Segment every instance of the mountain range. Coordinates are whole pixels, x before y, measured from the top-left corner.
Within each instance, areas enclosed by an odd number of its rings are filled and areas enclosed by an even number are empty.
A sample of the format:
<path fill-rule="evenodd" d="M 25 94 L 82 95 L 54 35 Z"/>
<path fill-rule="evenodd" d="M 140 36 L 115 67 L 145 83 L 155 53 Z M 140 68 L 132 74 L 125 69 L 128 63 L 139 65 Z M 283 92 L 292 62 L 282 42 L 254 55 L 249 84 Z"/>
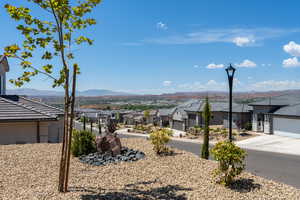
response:
<path fill-rule="evenodd" d="M 46 90 L 42 90 L 26 88 L 22 88 L 20 89 L 13 89 L 7 90 L 7 94 L 12 95 L 18 95 L 37 96 L 62 96 L 64 95 L 64 91 Z M 76 90 L 76 95 L 79 96 L 121 96 L 125 96 L 132 95 L 124 92 L 119 92 L 110 90 L 98 89 L 89 89 L 91 90 L 77 91 Z"/>

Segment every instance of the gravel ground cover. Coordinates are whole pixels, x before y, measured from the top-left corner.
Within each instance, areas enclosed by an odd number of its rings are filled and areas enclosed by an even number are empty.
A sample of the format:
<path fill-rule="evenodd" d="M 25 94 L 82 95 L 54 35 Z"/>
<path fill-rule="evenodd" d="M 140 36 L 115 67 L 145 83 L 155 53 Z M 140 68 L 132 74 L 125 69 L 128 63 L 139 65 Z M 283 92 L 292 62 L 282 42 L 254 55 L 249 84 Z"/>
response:
<path fill-rule="evenodd" d="M 175 150 L 175 156 L 157 157 L 152 150 L 152 146 L 149 141 L 142 139 L 121 139 L 122 145 L 130 148 L 144 152 L 146 154 L 145 158 L 134 162 L 123 162 L 102 166 L 94 166 L 86 164 L 80 162 L 78 158 L 72 158 L 71 163 L 71 167 L 70 182 L 69 186 L 70 192 L 63 194 L 57 193 L 57 183 L 60 152 L 61 145 L 57 144 L 37 144 L 15 145 L 0 146 L 0 199 L 31 199 L 29 200 L 57 199 L 110 200 L 119 199 L 138 200 L 173 199 L 177 200 L 186 199 L 300 199 L 300 191 L 292 187 L 249 174 L 250 173 L 243 173 L 240 179 L 230 188 L 226 188 L 222 186 L 215 184 L 210 173 L 216 167 L 216 163 L 212 161 L 203 160 L 192 154 L 187 152 Z"/>

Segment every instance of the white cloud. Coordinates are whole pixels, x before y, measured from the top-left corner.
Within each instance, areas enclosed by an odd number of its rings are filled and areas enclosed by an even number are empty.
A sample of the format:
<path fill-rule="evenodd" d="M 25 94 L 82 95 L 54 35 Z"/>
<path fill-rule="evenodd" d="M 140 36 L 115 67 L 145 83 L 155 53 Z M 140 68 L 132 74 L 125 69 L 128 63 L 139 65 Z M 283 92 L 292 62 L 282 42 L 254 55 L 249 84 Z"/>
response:
<path fill-rule="evenodd" d="M 300 62 L 299 62 L 297 57 L 292 57 L 294 58 L 290 58 L 283 60 L 283 67 L 287 68 L 296 67 L 300 67 Z"/>
<path fill-rule="evenodd" d="M 264 81 L 255 83 L 251 85 L 253 89 L 258 90 L 279 90 L 296 89 L 300 89 L 300 83 L 299 81 L 287 80 L 279 81 L 271 80 L 267 80 L 269 81 Z"/>
<path fill-rule="evenodd" d="M 297 56 L 298 58 L 300 55 L 300 45 L 294 42 L 295 41 L 290 41 L 289 43 L 283 46 L 283 50 L 293 56 Z"/>
<path fill-rule="evenodd" d="M 255 62 L 254 62 L 250 60 L 246 59 L 241 63 L 236 65 L 239 67 L 244 67 L 248 68 L 255 67 L 257 66 Z"/>
<path fill-rule="evenodd" d="M 192 67 L 196 68 L 199 68 L 199 65 L 195 65 Z"/>
<path fill-rule="evenodd" d="M 167 87 L 172 85 L 172 81 L 165 81 L 164 80 L 163 85 Z"/>
<path fill-rule="evenodd" d="M 262 41 L 269 39 L 288 35 L 294 33 L 300 32 L 300 29 L 287 29 L 265 28 L 247 28 L 249 29 L 241 28 L 231 28 L 233 29 L 227 28 L 229 29 L 208 29 L 195 32 L 191 32 L 182 34 L 172 35 L 166 37 L 154 38 L 148 38 L 143 41 L 147 43 L 164 44 L 170 45 L 171 44 L 179 45 L 188 44 L 196 44 L 215 43 L 219 42 L 226 43 L 234 43 L 239 46 L 251 46 L 259 44 Z"/>
<path fill-rule="evenodd" d="M 167 25 L 161 22 L 158 22 L 156 25 L 157 28 L 159 29 L 163 29 L 164 30 L 168 29 Z"/>
<path fill-rule="evenodd" d="M 224 65 L 222 64 L 218 64 L 212 63 L 206 66 L 207 69 L 215 69 L 224 68 Z"/>
<path fill-rule="evenodd" d="M 253 39 L 251 39 L 247 37 L 236 37 L 234 38 L 233 38 L 232 42 L 236 44 L 236 45 L 241 47 L 246 46 L 250 44 L 255 42 L 255 40 Z"/>

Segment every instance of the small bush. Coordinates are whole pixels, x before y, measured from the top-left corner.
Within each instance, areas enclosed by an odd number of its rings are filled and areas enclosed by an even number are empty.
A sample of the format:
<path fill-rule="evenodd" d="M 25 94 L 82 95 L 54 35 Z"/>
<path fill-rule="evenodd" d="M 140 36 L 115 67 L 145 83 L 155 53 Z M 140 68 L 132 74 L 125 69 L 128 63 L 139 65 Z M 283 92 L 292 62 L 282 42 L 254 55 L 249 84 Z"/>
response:
<path fill-rule="evenodd" d="M 197 129 L 201 127 L 199 125 L 195 125 L 193 128 Z"/>
<path fill-rule="evenodd" d="M 251 131 L 252 129 L 252 124 L 253 123 L 250 122 L 246 123 L 245 128 L 246 130 Z"/>
<path fill-rule="evenodd" d="M 153 150 L 157 153 L 155 154 L 161 155 L 170 153 L 170 151 L 168 147 L 166 145 L 169 141 L 170 140 L 170 136 L 172 136 L 172 131 L 167 129 L 160 129 L 153 131 L 150 133 L 150 137 L 151 143 L 154 145 Z"/>
<path fill-rule="evenodd" d="M 246 154 L 246 152 L 242 149 L 235 145 L 235 144 L 228 141 L 223 141 L 218 143 L 212 148 L 211 152 L 215 160 L 216 160 L 220 163 L 218 163 L 218 168 L 214 170 L 214 175 L 217 179 L 217 182 L 226 186 L 230 185 L 235 177 L 239 175 L 244 170 L 245 166 L 244 161 Z"/>
<path fill-rule="evenodd" d="M 77 157 L 82 155 L 86 155 L 91 153 L 96 152 L 96 148 L 95 137 L 90 131 L 86 131 L 82 130 L 83 131 L 74 130 L 73 133 L 72 138 L 71 151 L 73 156 Z"/>

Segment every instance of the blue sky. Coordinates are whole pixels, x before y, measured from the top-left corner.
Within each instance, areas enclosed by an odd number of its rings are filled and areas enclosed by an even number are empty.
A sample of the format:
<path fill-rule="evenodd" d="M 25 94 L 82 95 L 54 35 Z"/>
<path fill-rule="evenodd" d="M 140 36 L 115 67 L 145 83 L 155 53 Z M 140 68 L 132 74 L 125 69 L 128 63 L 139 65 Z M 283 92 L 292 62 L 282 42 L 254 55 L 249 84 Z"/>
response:
<path fill-rule="evenodd" d="M 82 73 L 79 78 L 78 90 L 95 89 L 108 89 L 143 94 L 156 94 L 170 92 L 186 91 L 227 90 L 227 77 L 224 69 L 231 62 L 237 68 L 235 84 L 235 91 L 300 89 L 300 11 L 300 2 L 296 0 L 279 1 L 269 0 L 189 0 L 185 1 L 163 0 L 104 0 L 93 12 L 93 16 L 99 23 L 88 30 L 88 36 L 95 40 L 93 47 L 82 47 L 76 51 L 77 61 L 80 65 Z M 7 0 L 0 2 L 1 37 L 0 44 L 0 49 L 9 44 L 18 43 L 20 39 L 17 30 L 15 29 L 16 23 L 10 20 L 3 7 Z M 38 89 L 51 89 L 51 81 L 41 75 L 25 86 Z M 7 77 L 13 78 L 21 73 L 21 68 L 14 60 L 10 60 L 11 70 Z M 40 65 L 39 60 L 34 60 L 35 64 Z M 43 13 L 36 12 L 39 16 Z M 11 3 L 19 1 L 8 1 Z"/>

